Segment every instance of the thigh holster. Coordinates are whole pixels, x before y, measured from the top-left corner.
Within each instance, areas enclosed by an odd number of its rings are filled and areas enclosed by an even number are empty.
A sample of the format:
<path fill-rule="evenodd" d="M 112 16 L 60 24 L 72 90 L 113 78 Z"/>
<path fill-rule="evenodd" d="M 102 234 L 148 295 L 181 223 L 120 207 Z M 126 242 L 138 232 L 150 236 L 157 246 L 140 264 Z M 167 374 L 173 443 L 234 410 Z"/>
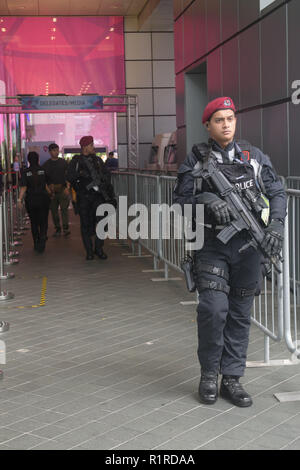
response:
<path fill-rule="evenodd" d="M 198 293 L 206 289 L 213 290 L 221 291 L 227 294 L 228 295 L 230 291 L 230 287 L 221 283 L 215 282 L 217 281 L 212 281 L 200 280 L 197 284 Z"/>
<path fill-rule="evenodd" d="M 230 294 L 236 297 L 247 297 L 254 296 L 256 292 L 256 289 L 251 289 L 237 288 L 231 287 L 230 290 Z"/>
<path fill-rule="evenodd" d="M 228 273 L 226 273 L 224 269 L 212 265 L 206 264 L 200 264 L 199 268 L 199 272 L 203 272 L 215 275 L 219 277 L 221 277 L 227 281 L 229 280 L 229 276 Z"/>
<path fill-rule="evenodd" d="M 227 284 L 229 277 L 228 273 L 223 269 L 219 267 L 215 266 L 209 264 L 199 263 L 199 267 L 196 271 L 197 287 L 198 293 L 206 289 L 219 291 L 229 294 L 230 288 Z M 205 273 L 216 276 L 217 278 L 221 278 L 227 281 L 226 284 L 205 277 L 203 274 L 207 274 Z"/>

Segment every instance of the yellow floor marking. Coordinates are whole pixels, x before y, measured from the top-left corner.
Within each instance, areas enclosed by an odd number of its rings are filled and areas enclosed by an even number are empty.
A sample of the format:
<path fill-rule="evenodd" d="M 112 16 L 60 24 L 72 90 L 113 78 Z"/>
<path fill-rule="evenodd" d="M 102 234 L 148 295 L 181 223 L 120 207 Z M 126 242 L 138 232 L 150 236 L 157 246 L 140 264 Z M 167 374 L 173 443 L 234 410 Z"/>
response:
<path fill-rule="evenodd" d="M 44 306 L 46 301 L 46 295 L 47 281 L 47 277 L 44 276 L 42 279 L 42 286 L 41 293 L 40 302 L 38 305 L 16 306 L 8 306 L 5 308 L 11 309 L 15 309 L 34 308 L 38 308 Z"/>

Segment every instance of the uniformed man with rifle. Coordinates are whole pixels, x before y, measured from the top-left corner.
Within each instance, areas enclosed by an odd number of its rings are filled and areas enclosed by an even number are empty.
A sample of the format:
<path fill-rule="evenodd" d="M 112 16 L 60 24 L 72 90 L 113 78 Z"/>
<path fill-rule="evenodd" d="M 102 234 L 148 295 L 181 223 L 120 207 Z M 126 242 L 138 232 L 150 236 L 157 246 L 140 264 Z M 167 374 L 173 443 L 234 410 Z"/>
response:
<path fill-rule="evenodd" d="M 100 157 L 96 157 L 93 138 L 92 136 L 85 136 L 80 139 L 81 154 L 73 157 L 69 165 L 67 172 L 67 179 L 76 193 L 76 209 L 80 217 L 81 234 L 86 253 L 86 259 L 90 260 L 94 259 L 94 253 L 101 259 L 107 259 L 107 255 L 103 250 L 104 240 L 98 238 L 96 234 L 96 226 L 101 217 L 96 216 L 96 212 L 99 205 L 103 203 L 110 203 L 116 206 L 116 202 L 113 187 L 110 181 L 110 173 L 106 170 L 103 162 Z M 93 247 L 93 236 L 95 236 L 95 241 Z"/>
<path fill-rule="evenodd" d="M 278 272 L 281 267 L 281 256 L 286 210 L 286 197 L 284 189 L 268 156 L 248 142 L 235 140 L 236 121 L 235 106 L 231 98 L 222 96 L 210 102 L 204 110 L 202 121 L 209 134 L 208 143 L 194 145 L 191 152 L 179 168 L 177 182 L 174 189 L 173 202 L 178 203 L 184 208 L 184 204 L 204 204 L 204 244 L 201 250 L 194 252 L 192 268 L 185 263 L 183 268 L 189 276 L 188 287 L 192 290 L 191 272 L 193 274 L 194 286 L 198 293 L 199 302 L 197 309 L 198 337 L 198 356 L 201 368 L 201 375 L 199 387 L 199 395 L 201 403 L 214 404 L 220 395 L 238 407 L 251 407 L 252 399 L 239 381 L 245 370 L 251 318 L 251 310 L 255 294 L 259 289 L 263 264 L 274 267 Z M 218 389 L 218 374 L 222 374 L 220 393 Z"/>

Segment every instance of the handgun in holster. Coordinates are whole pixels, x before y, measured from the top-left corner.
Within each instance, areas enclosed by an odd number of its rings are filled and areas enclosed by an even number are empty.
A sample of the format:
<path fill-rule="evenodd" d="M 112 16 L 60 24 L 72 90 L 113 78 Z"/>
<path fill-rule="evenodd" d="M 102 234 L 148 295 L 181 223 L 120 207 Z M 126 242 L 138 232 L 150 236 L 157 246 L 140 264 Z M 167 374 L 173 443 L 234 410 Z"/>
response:
<path fill-rule="evenodd" d="M 194 264 L 193 259 L 190 255 L 186 255 L 186 256 L 181 262 L 181 268 L 184 274 L 188 291 L 191 292 L 195 292 L 196 288 L 196 284 L 194 279 L 193 264 Z"/>

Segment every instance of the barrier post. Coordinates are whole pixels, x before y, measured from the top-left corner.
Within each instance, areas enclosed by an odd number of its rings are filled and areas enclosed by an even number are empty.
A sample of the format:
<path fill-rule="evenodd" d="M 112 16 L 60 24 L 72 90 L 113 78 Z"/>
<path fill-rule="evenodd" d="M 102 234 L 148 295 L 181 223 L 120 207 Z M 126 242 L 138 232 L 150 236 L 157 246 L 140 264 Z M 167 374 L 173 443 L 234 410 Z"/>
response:
<path fill-rule="evenodd" d="M 22 245 L 23 244 L 19 239 L 14 237 L 14 227 L 13 200 L 13 190 L 12 185 L 9 190 L 9 201 L 10 221 L 10 239 L 11 249 L 13 249 L 13 247 Z"/>
<path fill-rule="evenodd" d="M 0 340 L 0 364 L 6 364 L 6 346 L 4 341 L 2 340 Z M 0 321 L 0 334 L 5 333 L 9 330 L 9 323 L 4 321 Z M 0 379 L 4 378 L 3 377 L 3 372 L 4 371 L 0 370 Z"/>
<path fill-rule="evenodd" d="M 4 176 L 4 181 L 5 181 L 4 185 L 3 196 L 3 209 L 2 213 L 3 217 L 3 230 L 4 236 L 5 256 L 4 263 L 5 265 L 18 264 L 19 260 L 15 258 L 13 258 L 13 254 L 10 250 L 9 242 L 8 221 L 7 201 L 6 184 L 6 180 Z"/>
<path fill-rule="evenodd" d="M 21 230 L 21 212 L 22 212 L 19 208 L 18 204 L 19 192 L 19 174 L 20 173 L 16 172 L 16 182 L 15 197 L 16 219 L 15 230 L 14 234 L 18 236 L 23 235 L 25 231 Z"/>
<path fill-rule="evenodd" d="M 2 196 L 0 196 L 0 280 L 10 279 L 14 277 L 14 273 L 4 273 L 3 251 L 3 207 Z"/>

